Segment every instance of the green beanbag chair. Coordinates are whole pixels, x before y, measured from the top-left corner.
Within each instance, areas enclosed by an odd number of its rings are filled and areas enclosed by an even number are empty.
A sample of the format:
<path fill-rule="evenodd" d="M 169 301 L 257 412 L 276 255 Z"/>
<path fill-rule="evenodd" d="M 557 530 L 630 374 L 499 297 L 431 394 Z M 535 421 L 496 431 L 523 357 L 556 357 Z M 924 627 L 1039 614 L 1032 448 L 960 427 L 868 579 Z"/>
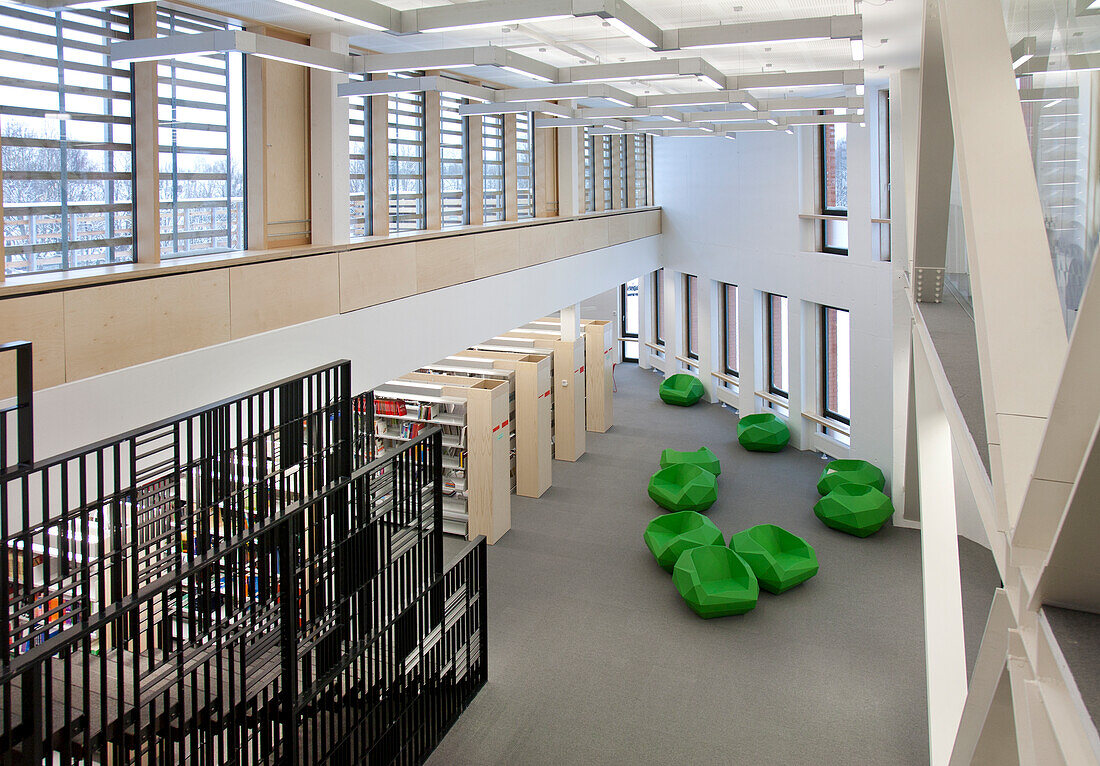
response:
<path fill-rule="evenodd" d="M 661 516 L 654 519 L 648 524 L 644 534 L 644 541 L 662 568 L 669 572 L 673 571 L 674 566 L 682 553 L 689 549 L 703 545 L 724 545 L 723 534 L 714 523 L 698 512 L 692 511 L 682 511 Z"/>
<path fill-rule="evenodd" d="M 744 416 L 739 419 L 737 430 L 739 444 L 749 451 L 777 452 L 787 445 L 790 439 L 790 433 L 786 424 L 772 413 L 759 413 Z"/>
<path fill-rule="evenodd" d="M 842 484 L 857 484 L 871 486 L 880 491 L 884 490 L 885 484 L 885 477 L 881 470 L 869 462 L 855 459 L 832 460 L 824 469 L 817 484 L 817 489 L 821 495 L 825 495 Z"/>
<path fill-rule="evenodd" d="M 659 396 L 666 403 L 681 406 L 690 406 L 698 402 L 705 392 L 700 380 L 695 376 L 681 373 L 672 375 L 663 380 L 659 387 Z"/>
<path fill-rule="evenodd" d="M 690 608 L 703 618 L 742 614 L 755 608 L 759 595 L 759 584 L 751 568 L 742 558 L 728 547 L 715 545 L 695 547 L 687 550 L 679 557 L 673 570 L 673 583 Z"/>
<path fill-rule="evenodd" d="M 678 451 L 670 449 L 663 450 L 660 460 L 661 469 L 677 464 L 692 464 L 704 469 L 716 476 L 720 475 L 721 471 L 720 462 L 717 456 L 707 447 L 702 447 L 695 451 Z"/>
<path fill-rule="evenodd" d="M 648 494 L 657 504 L 671 511 L 702 511 L 708 509 L 717 499 L 717 483 L 714 474 L 695 465 L 685 464 L 676 464 L 660 470 L 652 475 L 648 485 Z"/>
<path fill-rule="evenodd" d="M 776 525 L 762 524 L 747 529 L 734 535 L 729 542 L 729 547 L 746 561 L 758 579 L 760 587 L 774 594 L 782 593 L 812 578 L 819 571 L 819 565 L 814 549 L 803 539 Z"/>
<path fill-rule="evenodd" d="M 815 515 L 829 527 L 860 537 L 867 537 L 879 530 L 893 514 L 894 510 L 890 498 L 872 486 L 853 484 L 843 484 L 834 489 L 818 501 L 814 507 Z"/>

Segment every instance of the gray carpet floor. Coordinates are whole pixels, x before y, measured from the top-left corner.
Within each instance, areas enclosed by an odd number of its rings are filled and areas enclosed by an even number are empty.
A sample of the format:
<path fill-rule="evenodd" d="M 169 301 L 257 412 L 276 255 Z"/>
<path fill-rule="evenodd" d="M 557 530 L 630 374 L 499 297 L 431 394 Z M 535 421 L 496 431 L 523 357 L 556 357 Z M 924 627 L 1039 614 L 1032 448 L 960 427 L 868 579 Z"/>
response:
<path fill-rule="evenodd" d="M 427 762 L 435 766 L 480 764 L 914 764 L 927 762 L 924 663 L 919 534 L 890 526 L 865 541 L 825 528 L 812 514 L 816 480 L 824 464 L 819 455 L 789 450 L 776 454 L 748 453 L 735 443 L 736 415 L 729 409 L 703 403 L 687 410 L 662 404 L 655 394 L 660 377 L 626 364 L 616 369 L 615 426 L 606 434 L 588 434 L 588 453 L 574 464 L 554 461 L 554 485 L 540 500 L 513 497 L 512 528 L 488 553 L 489 681 Z M 709 445 L 722 459 L 719 498 L 708 514 L 727 535 L 757 523 L 775 522 L 806 538 L 818 550 L 820 575 L 780 597 L 762 593 L 756 610 L 742 616 L 703 621 L 685 606 L 667 574 L 656 565 L 641 539 L 645 526 L 660 510 L 645 493 L 662 448 L 691 449 Z M 972 664 L 998 577 L 989 552 L 975 544 L 960 540 L 969 660 Z"/>

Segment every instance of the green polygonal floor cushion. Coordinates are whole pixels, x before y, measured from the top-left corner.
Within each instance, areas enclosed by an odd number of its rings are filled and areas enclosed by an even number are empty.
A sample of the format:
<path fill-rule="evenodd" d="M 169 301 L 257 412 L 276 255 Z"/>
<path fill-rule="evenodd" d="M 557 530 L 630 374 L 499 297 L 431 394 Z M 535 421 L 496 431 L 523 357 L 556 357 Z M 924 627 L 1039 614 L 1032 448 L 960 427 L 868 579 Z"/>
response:
<path fill-rule="evenodd" d="M 645 543 L 663 569 L 672 572 L 677 560 L 686 550 L 703 545 L 724 545 L 723 534 L 715 524 L 700 513 L 693 511 L 682 511 L 661 516 L 654 519 L 648 524 L 644 534 Z"/>
<path fill-rule="evenodd" d="M 884 490 L 885 480 L 883 472 L 874 465 L 867 461 L 854 459 L 841 459 L 830 462 L 823 471 L 817 484 L 817 489 L 821 495 L 825 495 L 842 484 L 855 484 L 871 486 L 880 491 Z"/>
<path fill-rule="evenodd" d="M 702 447 L 694 451 L 679 451 L 668 449 L 662 451 L 660 461 L 661 469 L 677 464 L 692 464 L 704 469 L 716 476 L 720 475 L 721 471 L 720 462 L 717 456 L 707 447 Z"/>
<path fill-rule="evenodd" d="M 710 507 L 717 499 L 717 481 L 713 474 L 695 465 L 687 464 L 676 464 L 660 470 L 652 475 L 648 485 L 648 494 L 657 504 L 671 511 L 703 511 Z"/>
<path fill-rule="evenodd" d="M 755 607 L 759 596 L 759 584 L 752 570 L 743 558 L 726 546 L 711 545 L 687 549 L 678 559 L 673 570 L 673 583 L 692 610 L 701 617 L 708 618 L 745 613 Z"/>
<path fill-rule="evenodd" d="M 787 445 L 790 439 L 790 433 L 786 424 L 775 415 L 771 413 L 758 413 L 744 416 L 739 419 L 737 430 L 739 444 L 750 451 L 777 452 Z"/>
<path fill-rule="evenodd" d="M 682 373 L 672 375 L 663 380 L 659 386 L 659 396 L 665 403 L 681 406 L 690 406 L 696 403 L 705 393 L 701 382 L 697 377 Z"/>
<path fill-rule="evenodd" d="M 729 547 L 746 561 L 758 579 L 760 587 L 774 594 L 782 593 L 808 580 L 818 572 L 819 564 L 814 550 L 805 540 L 782 528 L 771 524 L 764 524 L 752 527 L 734 535 L 729 542 Z"/>
<path fill-rule="evenodd" d="M 814 506 L 815 515 L 829 527 L 860 537 L 866 537 L 878 531 L 892 515 L 894 511 L 891 501 L 885 494 L 871 486 L 852 484 L 843 484 L 833 490 L 819 500 Z"/>

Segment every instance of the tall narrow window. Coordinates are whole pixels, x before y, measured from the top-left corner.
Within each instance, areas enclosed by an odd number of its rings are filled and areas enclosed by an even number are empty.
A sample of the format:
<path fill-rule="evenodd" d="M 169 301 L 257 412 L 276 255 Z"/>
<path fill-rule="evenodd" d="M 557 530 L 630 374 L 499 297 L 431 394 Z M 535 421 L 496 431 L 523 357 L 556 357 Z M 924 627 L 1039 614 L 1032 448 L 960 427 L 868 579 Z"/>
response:
<path fill-rule="evenodd" d="M 425 140 L 425 100 L 423 91 L 390 95 L 388 101 L 389 227 L 391 232 L 426 229 Z M 412 74 L 397 74 L 406 77 Z"/>
<path fill-rule="evenodd" d="M 737 285 L 727 284 L 722 284 L 722 319 L 723 353 L 722 365 L 724 374 L 734 377 L 739 377 L 738 315 L 737 317 L 738 291 Z"/>
<path fill-rule="evenodd" d="M 619 179 L 619 197 L 617 201 L 617 207 L 624 209 L 629 208 L 629 195 L 630 183 L 628 175 L 628 153 L 632 137 L 628 136 L 621 136 L 618 141 L 620 170 Z"/>
<path fill-rule="evenodd" d="M 610 136 L 601 136 L 600 141 L 601 161 L 604 210 L 609 210 L 613 209 L 613 166 L 612 168 L 613 157 Z"/>
<path fill-rule="evenodd" d="M 591 136 L 589 127 L 584 127 L 582 138 L 583 144 L 585 206 L 583 211 L 590 212 L 594 210 L 594 141 L 595 137 Z"/>
<path fill-rule="evenodd" d="M 768 389 L 770 393 L 785 398 L 789 397 L 788 360 L 788 297 L 774 294 L 765 294 L 766 306 L 766 333 L 768 364 Z"/>
<path fill-rule="evenodd" d="M 533 121 L 531 112 L 517 114 L 517 129 L 516 133 L 517 143 L 517 210 L 519 219 L 533 218 L 535 213 L 534 163 L 533 150 Z"/>
<path fill-rule="evenodd" d="M 685 344 L 686 356 L 691 359 L 698 360 L 699 356 L 698 298 L 698 281 L 695 275 L 684 275 L 684 310 Z"/>
<path fill-rule="evenodd" d="M 822 248 L 824 252 L 848 255 L 847 188 L 847 164 L 846 123 L 819 126 L 819 148 L 822 213 L 825 217 L 821 222 Z"/>
<path fill-rule="evenodd" d="M 349 144 L 350 178 L 349 188 L 350 236 L 355 237 L 363 237 L 372 235 L 371 158 L 371 97 L 351 97 L 349 101 Z M 350 75 L 351 79 L 357 80 L 365 79 L 363 75 Z"/>
<path fill-rule="evenodd" d="M 890 185 L 891 181 L 890 137 L 890 94 L 888 89 L 879 90 L 878 114 L 879 136 L 879 181 L 878 185 L 879 207 L 879 218 L 888 221 L 891 217 Z M 876 223 L 879 239 L 879 259 L 886 261 L 891 260 L 890 241 L 891 227 L 890 223 Z"/>
<path fill-rule="evenodd" d="M 654 284 L 653 305 L 654 337 L 656 345 L 664 346 L 663 320 L 662 298 L 663 286 L 663 267 L 655 272 Z"/>
<path fill-rule="evenodd" d="M 821 311 L 822 413 L 825 417 L 846 424 L 850 423 L 850 390 L 851 386 L 850 367 L 850 342 L 849 311 L 823 306 Z"/>
<path fill-rule="evenodd" d="M 461 226 L 469 222 L 468 186 L 469 182 L 468 157 L 468 120 L 458 114 L 458 109 L 466 101 L 441 92 L 440 98 L 441 140 L 441 178 L 442 227 Z"/>
<path fill-rule="evenodd" d="M 195 60 L 171 59 L 158 64 L 158 95 L 160 158 L 160 227 L 162 258 L 237 250 L 245 247 L 244 112 L 243 55 L 238 53 L 209 54 Z M 159 36 L 201 33 L 238 27 L 182 11 L 163 8 L 157 14 Z"/>
<path fill-rule="evenodd" d="M 134 260 L 132 183 L 131 82 L 129 65 L 111 65 L 107 49 L 111 40 L 131 38 L 130 9 L 123 7 L 55 13 L 25 7 L 0 9 L 0 59 L 8 67 L 0 87 L 2 138 L 4 265 L 5 274 L 50 271 Z"/>
<path fill-rule="evenodd" d="M 634 181 L 636 206 L 645 206 L 649 203 L 647 197 L 648 181 L 647 154 L 647 135 L 634 135 L 633 142 L 635 161 L 635 168 Z"/>
<path fill-rule="evenodd" d="M 483 175 L 484 221 L 488 222 L 505 220 L 504 138 L 504 115 L 486 115 L 482 118 L 483 132 Z"/>
<path fill-rule="evenodd" d="M 634 279 L 622 285 L 620 300 L 621 306 L 620 337 L 624 339 L 622 343 L 622 361 L 638 361 L 639 356 L 639 297 L 640 279 Z"/>

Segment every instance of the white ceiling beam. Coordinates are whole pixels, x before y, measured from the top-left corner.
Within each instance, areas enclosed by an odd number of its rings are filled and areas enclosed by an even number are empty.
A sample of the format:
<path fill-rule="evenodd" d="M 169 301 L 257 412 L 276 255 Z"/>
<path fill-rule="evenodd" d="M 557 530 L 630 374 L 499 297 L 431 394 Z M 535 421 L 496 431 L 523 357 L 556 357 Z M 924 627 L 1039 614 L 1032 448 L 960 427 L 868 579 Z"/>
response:
<path fill-rule="evenodd" d="M 574 116 L 590 118 L 626 118 L 635 119 L 652 117 L 665 119 L 671 121 L 681 122 L 684 118 L 683 114 L 674 110 L 665 108 L 627 107 L 590 108 L 586 107 L 578 107 L 574 112 Z"/>
<path fill-rule="evenodd" d="M 750 109 L 759 109 L 758 100 L 745 90 L 721 90 L 719 91 L 704 91 L 695 93 L 671 94 L 638 97 L 638 106 L 657 107 L 670 106 L 674 107 L 687 106 L 733 104 L 740 103 Z"/>
<path fill-rule="evenodd" d="M 562 100 L 603 99 L 622 106 L 638 106 L 638 97 L 613 86 L 600 83 L 582 83 L 580 84 L 565 84 L 549 85 L 526 88 L 503 89 L 495 93 L 497 102 L 535 100 Z"/>
<path fill-rule="evenodd" d="M 1020 76 L 1028 74 L 1041 74 L 1051 72 L 1085 71 L 1100 70 L 1100 52 L 1093 51 L 1066 55 L 1058 57 L 1034 56 L 1019 66 L 1016 70 L 1016 75 Z"/>
<path fill-rule="evenodd" d="M 698 57 L 677 59 L 663 59 L 576 66 L 559 69 L 559 81 L 572 83 L 643 80 L 694 76 L 702 79 L 717 90 L 727 88 L 727 77 L 706 61 Z"/>
<path fill-rule="evenodd" d="M 770 88 L 835 85 L 864 85 L 864 73 L 862 69 L 846 69 L 819 71 L 762 73 L 738 75 L 726 76 L 727 88 L 734 89 Z"/>
<path fill-rule="evenodd" d="M 857 96 L 842 96 L 838 97 L 762 99 L 759 103 L 760 111 L 791 111 L 817 109 L 835 109 L 839 108 L 854 109 L 864 108 L 864 98 Z"/>
<path fill-rule="evenodd" d="M 566 104 L 555 104 L 543 101 L 527 101 L 525 102 L 485 103 L 462 105 L 458 107 L 458 113 L 462 116 L 477 115 L 518 113 L 531 112 L 564 117 L 574 117 L 574 110 Z"/>
<path fill-rule="evenodd" d="M 589 119 L 574 117 L 566 117 L 564 118 L 536 118 L 534 124 L 536 128 L 559 128 L 572 127 L 595 126 L 616 128 L 620 130 L 625 130 L 630 127 L 629 123 L 614 119 L 607 118 L 603 119 Z"/>
<path fill-rule="evenodd" d="M 302 66 L 337 72 L 350 71 L 353 62 L 350 56 L 329 51 L 322 48 L 295 43 L 246 31 L 217 30 L 194 34 L 182 34 L 163 37 L 112 41 L 110 45 L 110 56 L 112 63 L 152 61 L 207 54 L 238 52 L 286 62 Z"/>
<path fill-rule="evenodd" d="M 558 76 L 558 68 L 499 46 L 479 46 L 474 47 L 416 51 L 358 56 L 353 59 L 355 71 L 359 73 L 380 73 L 413 70 L 456 69 L 480 66 L 490 66 L 549 82 L 555 81 Z"/>
<path fill-rule="evenodd" d="M 745 44 L 773 42 L 830 39 L 862 40 L 862 18 L 858 13 L 854 15 L 791 19 L 740 24 L 722 24 L 669 30 L 664 33 L 661 50 L 684 50 Z"/>
<path fill-rule="evenodd" d="M 440 76 L 426 76 L 415 78 L 387 78 L 379 80 L 355 81 L 339 84 L 337 88 L 337 96 L 344 97 L 382 95 L 416 92 L 433 92 L 450 93 L 481 102 L 492 102 L 495 94 L 494 90 Z"/>

